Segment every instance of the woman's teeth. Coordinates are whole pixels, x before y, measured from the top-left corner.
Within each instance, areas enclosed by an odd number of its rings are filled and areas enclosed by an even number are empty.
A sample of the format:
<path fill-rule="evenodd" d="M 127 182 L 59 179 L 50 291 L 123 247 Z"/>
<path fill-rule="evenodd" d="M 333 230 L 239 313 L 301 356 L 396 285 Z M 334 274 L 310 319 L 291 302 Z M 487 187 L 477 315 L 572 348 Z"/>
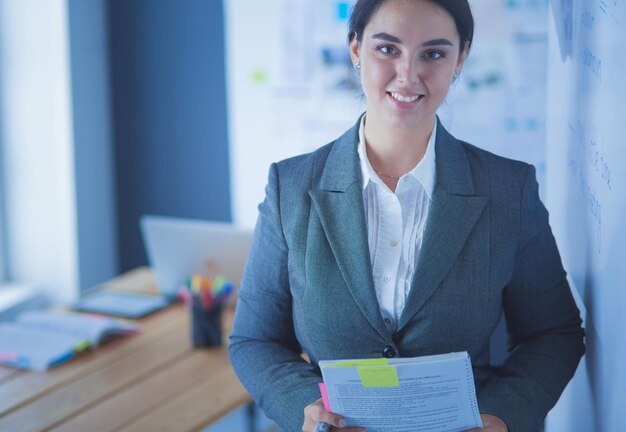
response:
<path fill-rule="evenodd" d="M 392 92 L 391 95 L 393 98 L 401 102 L 413 102 L 417 100 L 420 96 L 417 96 L 407 97 L 394 92 Z"/>

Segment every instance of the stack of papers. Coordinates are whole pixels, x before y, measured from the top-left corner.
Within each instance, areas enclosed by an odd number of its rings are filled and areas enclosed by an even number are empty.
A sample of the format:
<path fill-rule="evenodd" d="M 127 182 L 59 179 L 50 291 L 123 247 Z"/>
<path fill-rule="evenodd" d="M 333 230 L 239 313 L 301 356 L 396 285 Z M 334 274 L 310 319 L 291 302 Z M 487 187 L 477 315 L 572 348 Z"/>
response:
<path fill-rule="evenodd" d="M 326 410 L 343 416 L 347 422 L 347 427 L 364 427 L 370 432 L 442 432 L 461 431 L 482 427 L 476 396 L 470 357 L 466 351 L 439 355 L 399 359 L 378 359 L 323 361 L 319 362 L 324 382 L 320 387 Z"/>
<path fill-rule="evenodd" d="M 45 371 L 51 366 L 70 359 L 80 352 L 90 347 L 95 347 L 110 337 L 133 333 L 138 330 L 136 325 L 124 320 L 90 314 L 75 313 L 62 311 L 35 311 L 22 314 L 13 322 L 4 323 L 0 324 L 0 364 L 37 371 Z"/>

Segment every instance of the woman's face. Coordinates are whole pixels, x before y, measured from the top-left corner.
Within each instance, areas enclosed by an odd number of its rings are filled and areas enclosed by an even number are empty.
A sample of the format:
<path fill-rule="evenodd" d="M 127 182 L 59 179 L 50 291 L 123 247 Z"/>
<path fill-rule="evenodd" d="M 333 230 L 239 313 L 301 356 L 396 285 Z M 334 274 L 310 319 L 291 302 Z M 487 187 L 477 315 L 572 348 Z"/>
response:
<path fill-rule="evenodd" d="M 350 52 L 353 62 L 360 64 L 362 88 L 366 97 L 368 120 L 374 116 L 380 122 L 390 127 L 405 129 L 413 129 L 432 126 L 436 111 L 447 95 L 455 70 L 460 70 L 466 55 L 466 50 L 460 55 L 460 39 L 453 19 L 445 9 L 426 0 L 388 0 L 377 11 L 366 26 L 360 43 L 354 38 L 350 44 Z"/>

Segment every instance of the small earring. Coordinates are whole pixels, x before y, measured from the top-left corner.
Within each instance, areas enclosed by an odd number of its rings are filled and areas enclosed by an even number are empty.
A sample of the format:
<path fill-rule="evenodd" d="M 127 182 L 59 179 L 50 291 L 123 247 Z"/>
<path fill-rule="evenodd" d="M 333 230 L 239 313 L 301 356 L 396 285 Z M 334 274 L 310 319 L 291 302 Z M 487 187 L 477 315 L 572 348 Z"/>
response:
<path fill-rule="evenodd" d="M 452 78 L 452 81 L 455 82 L 457 81 L 460 75 L 460 72 L 459 71 L 455 71 Z"/>
<path fill-rule="evenodd" d="M 360 71 L 361 67 L 360 63 L 356 63 L 355 62 L 354 67 L 357 71 Z"/>

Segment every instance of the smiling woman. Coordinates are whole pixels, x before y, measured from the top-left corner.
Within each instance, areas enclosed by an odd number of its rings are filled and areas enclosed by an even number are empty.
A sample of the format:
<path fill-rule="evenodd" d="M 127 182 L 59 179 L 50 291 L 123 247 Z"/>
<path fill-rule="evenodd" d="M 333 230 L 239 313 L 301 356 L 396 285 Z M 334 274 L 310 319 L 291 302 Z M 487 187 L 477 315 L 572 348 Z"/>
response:
<path fill-rule="evenodd" d="M 466 351 L 471 355 L 479 408 L 485 431 L 536 432 L 572 376 L 584 351 L 580 314 L 572 298 L 545 209 L 539 198 L 533 166 L 497 156 L 452 137 L 435 115 L 467 58 L 473 37 L 473 20 L 467 0 L 358 0 L 353 10 L 349 34 L 349 53 L 365 93 L 366 111 L 346 134 L 314 152 L 273 164 L 241 287 L 230 347 L 231 359 L 240 379 L 260 406 L 286 430 L 311 432 L 319 421 L 347 431 L 362 430 L 357 427 L 345 428 L 345 419 L 324 410 L 318 391 L 320 360 L 416 356 Z M 506 318 L 512 354 L 500 367 L 489 364 L 490 338 L 503 312 Z M 300 358 L 301 351 L 307 352 L 310 363 Z"/>

